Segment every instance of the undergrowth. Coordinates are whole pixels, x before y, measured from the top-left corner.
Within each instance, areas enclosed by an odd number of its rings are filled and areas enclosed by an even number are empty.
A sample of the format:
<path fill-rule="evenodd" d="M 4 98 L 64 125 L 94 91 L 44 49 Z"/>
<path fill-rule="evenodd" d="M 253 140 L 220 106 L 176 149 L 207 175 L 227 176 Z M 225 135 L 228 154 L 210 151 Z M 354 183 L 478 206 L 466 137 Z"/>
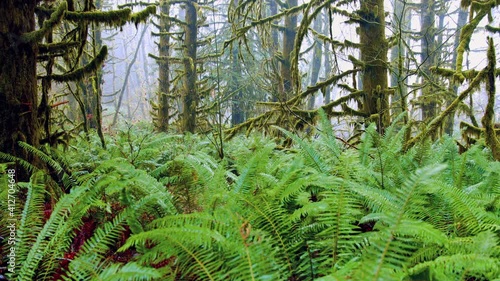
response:
<path fill-rule="evenodd" d="M 15 162 L 33 171 L 31 181 L 18 183 L 16 206 L 16 267 L 13 274 L 7 271 L 9 243 L 8 215 L 1 215 L 1 271 L 10 280 L 339 280 L 499 280 L 500 164 L 492 160 L 490 152 L 478 145 L 460 155 L 452 138 L 442 138 L 433 143 L 425 142 L 403 152 L 404 129 L 388 128 L 383 136 L 378 135 L 374 127 L 367 127 L 359 145 L 347 147 L 337 140 L 326 117 L 322 116 L 318 133 L 313 139 L 302 139 L 284 129 L 282 133 L 295 142 L 289 149 L 281 147 L 262 135 L 240 136 L 225 144 L 224 159 L 219 158 L 216 149 L 208 139 L 197 135 L 170 135 L 153 133 L 147 128 L 129 127 L 113 136 L 107 136 L 108 150 L 101 149 L 98 136 L 76 138 L 66 150 L 47 147 L 35 148 L 23 144 L 26 150 L 46 163 L 49 169 L 43 172 L 28 164 L 3 153 L 0 201 L 1 211 L 8 210 L 7 169 Z"/>

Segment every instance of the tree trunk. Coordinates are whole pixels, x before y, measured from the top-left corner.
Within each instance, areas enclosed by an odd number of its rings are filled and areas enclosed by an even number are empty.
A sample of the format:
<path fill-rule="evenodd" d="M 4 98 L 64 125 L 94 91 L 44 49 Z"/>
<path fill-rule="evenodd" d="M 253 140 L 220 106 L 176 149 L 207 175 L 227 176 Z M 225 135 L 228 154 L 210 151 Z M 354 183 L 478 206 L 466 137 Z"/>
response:
<path fill-rule="evenodd" d="M 292 74 L 291 69 L 291 54 L 294 49 L 294 43 L 296 34 L 297 20 L 297 16 L 295 15 L 285 16 L 285 25 L 283 37 L 283 42 L 281 70 L 281 76 L 283 83 L 283 92 L 279 94 L 281 94 L 280 100 L 285 101 L 289 99 L 293 94 Z M 291 8 L 297 6 L 297 0 L 287 0 L 287 8 Z"/>
<path fill-rule="evenodd" d="M 421 61 L 422 66 L 421 67 L 423 76 L 422 83 L 426 83 L 422 90 L 422 120 L 427 121 L 432 120 L 436 115 L 437 106 L 435 94 L 435 87 L 431 84 L 435 82 L 432 78 L 433 77 L 430 71 L 431 67 L 436 65 L 437 58 L 436 51 L 436 30 L 434 25 L 435 19 L 435 0 L 422 0 L 421 5 Z"/>
<path fill-rule="evenodd" d="M 379 133 L 383 133 L 385 127 L 389 125 L 390 119 L 388 109 L 387 84 L 388 86 L 387 69 L 387 43 L 385 39 L 385 21 L 384 0 L 365 0 L 361 2 L 361 9 L 359 13 L 362 17 L 359 30 L 361 47 L 361 60 L 365 63 L 362 76 L 362 85 L 364 93 L 363 106 L 363 112 L 371 116 L 372 115 L 378 114 L 377 121 L 377 129 Z"/>
<path fill-rule="evenodd" d="M 37 0 L 0 0 L 0 115 L 2 119 L 0 123 L 0 150 L 18 157 L 28 158 L 17 144 L 18 141 L 26 142 L 36 147 L 39 143 L 41 130 L 37 115 L 38 100 L 37 95 L 36 60 L 38 45 L 21 41 L 21 35 L 35 30 L 35 8 Z"/>
<path fill-rule="evenodd" d="M 393 24 L 397 38 L 397 43 L 391 50 L 391 59 L 392 69 L 390 77 L 390 86 L 396 89 L 391 101 L 392 113 L 396 116 L 407 109 L 406 98 L 407 92 L 407 88 L 405 84 L 406 70 L 404 66 L 406 55 L 406 51 L 403 43 L 408 39 L 404 32 L 409 30 L 411 22 L 411 13 L 406 8 L 402 0 L 396 0 L 394 5 Z"/>
<path fill-rule="evenodd" d="M 278 43 L 279 37 L 278 30 L 275 28 L 271 28 L 271 40 L 270 53 L 273 61 L 277 61 L 276 54 L 277 49 L 278 51 L 279 45 L 279 41 Z M 270 14 L 270 16 L 276 15 L 278 12 L 278 8 L 277 1 L 275 0 L 269 0 Z M 279 94 L 283 93 L 283 88 L 280 82 L 277 88 L 277 94 L 276 92 L 272 93 L 271 101 L 276 102 L 278 101 Z M 278 25 L 278 21 L 273 21 L 273 24 Z"/>
<path fill-rule="evenodd" d="M 168 60 L 158 60 L 159 68 L 159 81 L 158 114 L 157 127 L 159 131 L 166 132 L 169 126 L 169 102 L 168 95 L 170 92 L 170 85 L 169 64 Z M 167 1 L 162 1 L 160 8 L 161 13 L 160 18 L 160 27 L 161 25 L 160 33 L 165 33 L 169 32 L 170 28 L 170 24 L 166 17 L 169 16 L 169 6 Z M 165 58 L 169 56 L 169 47 L 170 36 L 166 34 L 160 34 L 159 53 L 160 57 Z"/>
<path fill-rule="evenodd" d="M 114 126 L 117 122 L 120 109 L 124 96 L 127 95 L 127 100 L 129 100 L 129 95 L 130 91 L 128 89 L 128 81 L 130 76 L 131 70 L 137 58 L 141 44 L 148 27 L 149 26 L 145 25 L 141 33 L 138 44 L 136 48 L 132 59 L 128 65 L 125 74 L 125 76 L 121 91 L 118 100 L 116 107 L 116 111 L 113 118 L 112 125 Z M 127 102 L 127 111 L 128 117 L 130 120 L 131 115 L 130 102 Z"/>
<path fill-rule="evenodd" d="M 194 133 L 196 126 L 196 114 L 198 101 L 198 97 L 196 81 L 196 70 L 197 48 L 197 10 L 195 4 L 197 0 L 190 0 L 185 4 L 186 16 L 184 56 L 184 71 L 185 69 L 184 80 L 183 107 L 182 118 L 182 130 L 185 132 L 189 132 Z"/>
<path fill-rule="evenodd" d="M 242 91 L 239 84 L 239 80 L 241 76 L 241 66 L 238 60 L 238 48 L 235 44 L 232 51 L 232 68 L 230 85 L 229 90 L 230 88 L 231 100 L 231 113 L 232 111 L 231 119 L 231 123 L 233 126 L 244 122 L 243 99 Z"/>
<path fill-rule="evenodd" d="M 321 40 L 315 40 L 315 45 L 313 51 L 313 59 L 312 59 L 310 83 L 311 87 L 317 83 L 321 66 L 322 48 L 320 41 Z M 319 16 L 314 20 L 313 29 L 319 32 L 321 31 L 321 17 Z M 315 99 L 316 95 L 312 94 L 309 98 L 308 105 L 308 109 L 313 109 L 314 107 Z"/>
<path fill-rule="evenodd" d="M 466 23 L 469 15 L 468 10 L 459 9 L 455 38 L 454 39 L 452 63 L 454 67 L 456 65 L 457 55 L 457 49 L 459 45 L 460 41 L 460 32 L 462 28 Z M 455 112 L 452 112 L 447 118 L 445 124 L 445 131 L 448 135 L 452 135 L 454 130 L 454 118 Z M 452 85 L 452 90 L 455 97 L 457 96 L 458 92 L 458 86 Z M 454 99 L 450 99 L 446 102 L 448 107 Z"/>
<path fill-rule="evenodd" d="M 325 81 L 329 76 L 331 72 L 332 74 L 331 66 L 330 53 L 329 44 L 328 42 L 324 42 L 324 60 L 325 66 L 324 64 L 324 69 Z M 324 29 L 324 34 L 330 34 L 331 25 L 330 16 L 328 12 L 325 12 L 324 15 L 325 22 Z M 323 94 L 324 98 L 324 104 L 328 104 L 330 102 L 331 98 L 331 85 L 328 85 L 324 90 Z"/>

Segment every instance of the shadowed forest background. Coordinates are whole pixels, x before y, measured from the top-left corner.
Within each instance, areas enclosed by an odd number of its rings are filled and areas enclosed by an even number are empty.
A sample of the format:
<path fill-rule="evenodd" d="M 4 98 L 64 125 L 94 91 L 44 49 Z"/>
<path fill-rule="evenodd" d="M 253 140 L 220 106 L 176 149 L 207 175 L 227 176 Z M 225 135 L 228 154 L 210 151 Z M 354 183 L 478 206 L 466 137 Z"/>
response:
<path fill-rule="evenodd" d="M 0 205 L 2 212 L 0 235 L 0 280 L 434 280 L 500 280 L 500 131 L 498 50 L 500 39 L 500 0 L 387 0 L 249 0 L 205 1 L 197 0 L 123 1 L 100 0 L 0 0 Z"/>

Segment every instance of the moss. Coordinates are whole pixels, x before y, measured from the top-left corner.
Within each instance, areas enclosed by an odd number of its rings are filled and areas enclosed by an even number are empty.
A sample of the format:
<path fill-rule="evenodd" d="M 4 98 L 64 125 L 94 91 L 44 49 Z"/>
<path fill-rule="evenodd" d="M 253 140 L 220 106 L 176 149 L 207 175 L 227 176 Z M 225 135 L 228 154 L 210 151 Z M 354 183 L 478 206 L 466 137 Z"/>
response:
<path fill-rule="evenodd" d="M 156 6 L 152 5 L 149 5 L 143 10 L 137 13 L 132 14 L 130 18 L 130 19 L 136 26 L 140 23 L 145 22 L 149 16 L 156 13 Z"/>
<path fill-rule="evenodd" d="M 494 109 L 496 89 L 495 88 L 495 69 L 496 61 L 495 50 L 493 40 L 490 36 L 488 39 L 488 49 L 487 54 L 488 64 L 486 68 L 486 92 L 488 96 L 488 100 L 484 115 L 481 121 L 482 124 L 485 129 L 485 141 L 491 150 L 494 157 L 497 161 L 500 161 L 500 145 L 499 141 L 496 136 L 494 128 L 494 116 L 495 114 Z"/>
<path fill-rule="evenodd" d="M 119 10 L 111 11 L 102 12 L 104 11 L 79 12 L 67 12 L 65 18 L 68 20 L 76 22 L 86 22 L 103 23 L 110 26 L 123 26 L 130 18 L 131 10 L 127 8 Z"/>
<path fill-rule="evenodd" d="M 442 123 L 448 115 L 455 111 L 462 101 L 476 89 L 484 79 L 486 71 L 482 69 L 470 83 L 468 88 L 458 95 L 456 99 L 438 116 L 431 121 L 424 130 L 408 141 L 405 145 L 405 150 L 413 146 L 418 142 L 428 140 L 426 139 L 437 131 L 441 127 Z"/>
<path fill-rule="evenodd" d="M 146 7 L 152 5 L 152 3 L 140 1 L 139 2 L 129 3 L 118 5 L 118 7 L 119 9 L 130 8 L 138 6 L 141 6 Z"/>
<path fill-rule="evenodd" d="M 62 20 L 67 10 L 67 2 L 62 2 L 51 15 L 49 19 L 45 21 L 40 29 L 32 32 L 24 33 L 21 37 L 22 41 L 29 43 L 40 42 L 48 33 L 52 31 L 54 27 L 58 25 Z"/>
<path fill-rule="evenodd" d="M 79 45 L 79 42 L 56 42 L 58 43 L 43 44 L 39 44 L 38 46 L 38 50 L 40 54 L 44 54 L 47 53 L 51 54 L 57 52 L 65 51 L 71 48 L 75 47 Z"/>
<path fill-rule="evenodd" d="M 490 31 L 488 32 L 496 33 L 500 33 L 500 27 L 494 27 L 490 25 L 486 25 L 486 30 Z"/>
<path fill-rule="evenodd" d="M 105 59 L 107 55 L 107 47 L 103 46 L 98 54 L 91 62 L 84 66 L 80 68 L 70 72 L 64 74 L 58 75 L 59 74 L 54 74 L 49 77 L 46 77 L 54 81 L 59 82 L 77 81 L 83 78 L 87 75 L 95 71 L 101 66 Z M 40 77 L 43 78 L 45 77 Z"/>
<path fill-rule="evenodd" d="M 487 11 L 483 9 L 467 24 L 462 28 L 458 47 L 456 51 L 457 52 L 456 69 L 455 79 L 462 82 L 465 78 L 462 73 L 463 55 L 469 48 L 469 44 L 473 33 L 482 19 L 487 15 Z"/>

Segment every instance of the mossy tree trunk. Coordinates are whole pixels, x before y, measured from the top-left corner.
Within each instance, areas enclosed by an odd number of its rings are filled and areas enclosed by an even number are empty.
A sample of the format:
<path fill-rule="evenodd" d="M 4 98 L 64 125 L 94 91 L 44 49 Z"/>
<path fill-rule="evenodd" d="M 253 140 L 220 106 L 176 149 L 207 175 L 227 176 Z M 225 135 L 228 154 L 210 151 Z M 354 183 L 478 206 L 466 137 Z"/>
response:
<path fill-rule="evenodd" d="M 329 43 L 325 41 L 324 42 L 324 52 L 323 50 L 324 58 L 324 70 L 325 80 L 330 75 L 332 66 L 331 65 Z M 324 14 L 324 29 L 323 33 L 327 35 L 331 34 L 331 25 L 330 16 L 327 10 Z M 331 98 L 331 85 L 329 85 L 323 89 L 324 103 L 324 104 L 328 104 L 330 102 Z"/>
<path fill-rule="evenodd" d="M 422 119 L 425 121 L 429 121 L 437 115 L 437 106 L 435 92 L 436 88 L 432 85 L 436 82 L 429 69 L 433 66 L 436 66 L 437 58 L 437 52 L 436 29 L 434 25 L 436 13 L 435 12 L 436 5 L 434 0 L 422 0 L 421 5 L 421 52 L 421 60 L 422 82 L 425 85 L 422 90 Z"/>
<path fill-rule="evenodd" d="M 196 118 L 198 99 L 198 95 L 196 81 L 196 76 L 197 72 L 196 68 L 197 54 L 197 15 L 196 0 L 188 0 L 185 5 L 186 14 L 185 23 L 186 21 L 185 30 L 184 53 L 184 71 L 185 69 L 184 78 L 183 108 L 182 117 L 182 130 L 185 132 L 194 132 L 196 128 Z"/>
<path fill-rule="evenodd" d="M 313 55 L 311 68 L 310 85 L 314 85 L 317 83 L 321 66 L 322 48 L 321 41 L 319 40 L 315 40 L 315 45 L 313 51 Z M 321 18 L 319 15 L 314 21 L 313 25 L 313 29 L 319 32 L 321 32 Z M 316 96 L 315 94 L 311 94 L 309 98 L 308 105 L 308 109 L 313 109 Z"/>
<path fill-rule="evenodd" d="M 170 69 L 169 61 L 165 59 L 161 60 L 158 60 L 159 68 L 159 76 L 158 111 L 157 128 L 159 131 L 166 132 L 169 127 L 169 108 L 170 108 L 168 95 L 170 94 L 170 77 L 169 73 Z M 170 29 L 170 24 L 168 19 L 170 7 L 167 0 L 162 0 L 160 4 L 160 27 L 159 56 L 165 58 L 169 56 L 170 48 L 170 37 L 168 33 Z"/>
<path fill-rule="evenodd" d="M 0 147 L 1 151 L 25 158 L 23 151 L 17 144 L 18 140 L 36 146 L 40 143 L 41 126 L 38 120 L 37 111 L 38 102 L 37 93 L 36 65 L 37 49 L 37 44 L 21 39 L 22 35 L 35 30 L 35 8 L 37 1 L 33 0 L 1 0 L 0 5 L 0 115 L 1 119 L 0 126 Z"/>
<path fill-rule="evenodd" d="M 238 59 L 238 49 L 237 45 L 234 45 L 232 50 L 231 63 L 231 67 L 232 69 L 230 79 L 231 79 L 230 83 L 231 105 L 231 123 L 233 126 L 244 122 L 245 118 L 243 102 L 243 95 L 241 87 L 239 81 L 242 74 L 241 67 L 240 63 Z"/>
<path fill-rule="evenodd" d="M 406 50 L 403 43 L 407 40 L 406 31 L 410 30 L 411 18 L 411 13 L 406 8 L 405 3 L 401 0 L 396 0 L 394 4 L 394 10 L 392 23 L 397 37 L 397 44 L 391 48 L 391 60 L 392 68 L 390 76 L 390 86 L 396 89 L 391 101 L 391 106 L 393 115 L 396 116 L 407 109 L 406 97 L 408 90 L 405 83 L 405 78 L 407 75 L 407 71 L 404 66 L 406 55 Z"/>
<path fill-rule="evenodd" d="M 295 15 L 285 16 L 285 23 L 283 37 L 283 41 L 282 56 L 281 65 L 282 91 L 280 99 L 281 101 L 285 101 L 293 96 L 292 71 L 291 70 L 291 54 L 294 49 L 294 43 L 296 34 L 297 22 L 297 16 Z M 287 8 L 291 8 L 297 6 L 298 3 L 297 0 L 286 0 Z"/>
<path fill-rule="evenodd" d="M 454 67 L 457 58 L 457 49 L 459 45 L 460 41 L 460 31 L 466 23 L 469 15 L 468 10 L 459 9 L 458 14 L 457 24 L 453 47 L 453 53 L 452 62 Z M 455 112 L 452 112 L 447 118 L 444 127 L 445 133 L 452 135 L 454 130 Z M 447 107 L 452 103 L 454 98 L 458 95 L 458 85 L 452 85 L 453 99 L 447 99 Z M 477 121 L 475 125 L 477 126 Z"/>
<path fill-rule="evenodd" d="M 360 43 L 361 59 L 364 63 L 364 67 L 362 77 L 362 88 L 364 92 L 363 105 L 362 111 L 370 116 L 374 115 L 377 116 L 377 129 L 379 133 L 383 133 L 385 127 L 389 125 L 390 120 L 387 89 L 388 82 L 387 73 L 387 52 L 388 48 L 385 36 L 385 21 L 384 0 L 362 0 L 359 13 L 361 17 L 359 33 L 360 37 Z"/>
<path fill-rule="evenodd" d="M 269 50 L 273 61 L 276 61 L 276 51 L 278 50 L 279 46 L 279 34 L 277 28 L 272 28 L 271 33 L 271 39 L 270 50 Z M 270 16 L 276 15 L 278 12 L 278 5 L 276 0 L 269 0 Z M 278 95 L 274 92 L 271 98 L 271 101 L 276 102 L 278 101 Z M 278 93 L 282 93 L 283 89 L 282 85 L 278 85 L 277 89 Z M 278 21 L 273 21 L 273 25 L 278 25 Z"/>

